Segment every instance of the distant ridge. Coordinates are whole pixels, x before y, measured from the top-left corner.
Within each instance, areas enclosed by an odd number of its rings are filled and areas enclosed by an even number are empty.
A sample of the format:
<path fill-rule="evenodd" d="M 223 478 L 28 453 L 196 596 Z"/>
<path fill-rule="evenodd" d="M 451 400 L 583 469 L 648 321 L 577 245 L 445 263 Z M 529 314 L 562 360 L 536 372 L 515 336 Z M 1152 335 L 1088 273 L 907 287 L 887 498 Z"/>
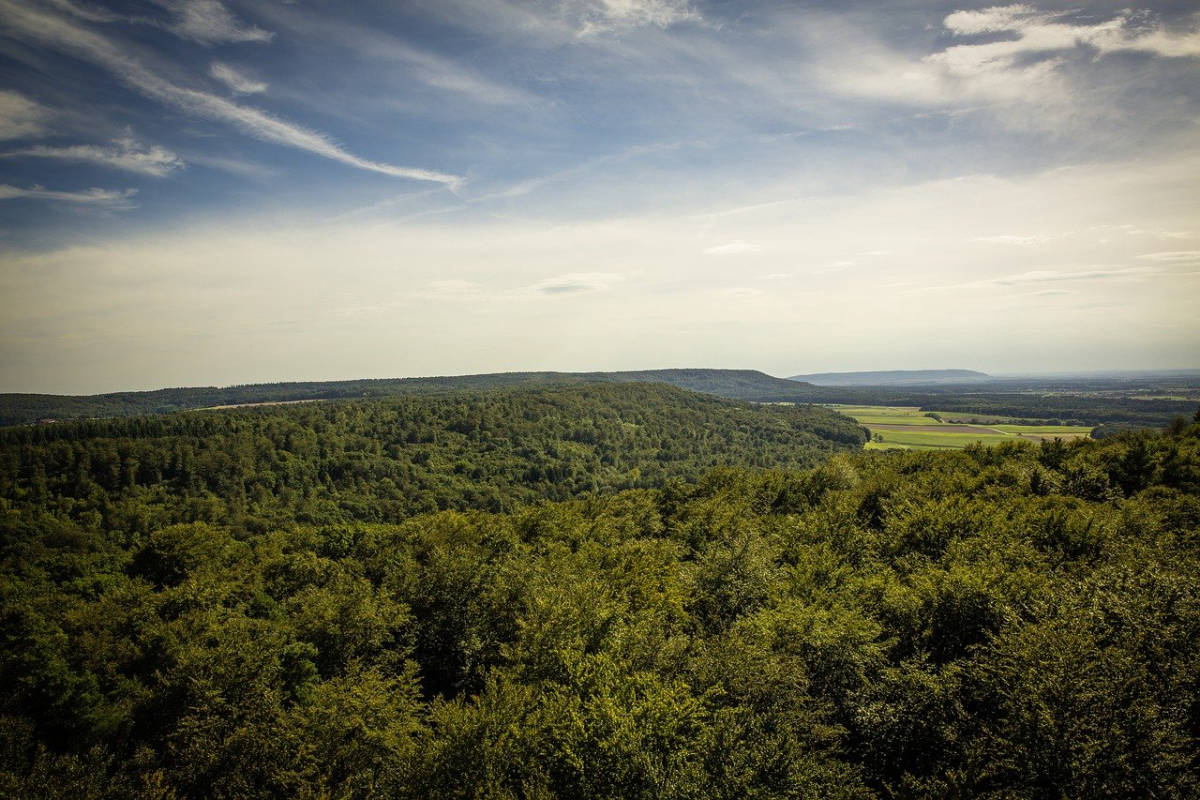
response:
<path fill-rule="evenodd" d="M 803 382 L 818 386 L 879 386 L 924 385 L 975 381 L 991 379 L 990 375 L 978 371 L 962 369 L 939 369 L 935 370 L 901 370 L 821 373 L 791 376 L 788 380 Z"/>
<path fill-rule="evenodd" d="M 813 386 L 751 370 L 695 368 L 607 372 L 517 372 L 454 376 L 256 384 L 221 387 L 189 387 L 80 396 L 33 394 L 0 394 L 0 425 L 28 424 L 43 421 L 155 414 L 223 406 L 405 395 L 423 395 L 459 391 L 477 391 L 509 387 L 588 383 L 655 382 L 730 399 L 775 402 L 819 402 L 826 399 Z"/>

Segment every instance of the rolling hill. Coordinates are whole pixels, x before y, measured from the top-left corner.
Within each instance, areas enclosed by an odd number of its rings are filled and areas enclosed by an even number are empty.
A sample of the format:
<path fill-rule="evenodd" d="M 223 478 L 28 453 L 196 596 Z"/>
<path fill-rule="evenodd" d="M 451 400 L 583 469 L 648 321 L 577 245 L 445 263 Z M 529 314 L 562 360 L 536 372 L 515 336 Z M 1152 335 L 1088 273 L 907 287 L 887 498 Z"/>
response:
<path fill-rule="evenodd" d="M 41 421 L 145 415 L 209 407 L 341 398 L 425 395 L 459 391 L 478 391 L 504 387 L 596 383 L 656 382 L 731 399 L 761 401 L 821 402 L 828 398 L 813 395 L 812 387 L 751 370 L 701 369 L 665 369 L 661 370 L 605 372 L 515 372 L 472 375 L 314 382 L 295 382 L 239 385 L 226 387 L 190 387 L 79 396 L 39 394 L 0 394 L 0 425 L 30 424 Z"/>

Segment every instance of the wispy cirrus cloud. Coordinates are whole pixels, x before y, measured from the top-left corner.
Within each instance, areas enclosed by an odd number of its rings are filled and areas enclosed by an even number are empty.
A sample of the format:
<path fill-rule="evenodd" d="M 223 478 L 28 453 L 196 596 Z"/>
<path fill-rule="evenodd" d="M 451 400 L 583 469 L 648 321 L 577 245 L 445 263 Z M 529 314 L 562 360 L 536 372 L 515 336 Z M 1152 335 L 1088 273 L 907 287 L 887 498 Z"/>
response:
<path fill-rule="evenodd" d="M 1044 269 L 999 276 L 992 278 L 951 284 L 919 287 L 908 290 L 906 293 L 916 293 L 937 292 L 966 289 L 993 289 L 999 287 L 1017 287 L 1050 283 L 1065 283 L 1122 280 L 1139 280 L 1161 274 L 1161 270 L 1148 267 L 1107 267 L 1094 269 L 1074 270 Z"/>
<path fill-rule="evenodd" d="M 608 290 L 615 284 L 624 280 L 624 276 L 616 273 L 604 272 L 578 272 L 565 274 L 546 279 L 530 287 L 533 291 L 548 295 L 559 295 L 592 292 Z"/>
<path fill-rule="evenodd" d="M 210 66 L 209 73 L 212 77 L 224 84 L 237 94 L 251 94 L 262 93 L 267 90 L 269 84 L 248 77 L 232 67 L 222 62 L 213 62 Z"/>
<path fill-rule="evenodd" d="M 164 27 L 178 36 L 207 46 L 232 43 L 269 42 L 274 38 L 274 33 L 240 21 L 218 0 L 153 0 L 159 5 L 170 12 L 174 19 Z"/>
<path fill-rule="evenodd" d="M 619 34 L 641 28 L 666 29 L 683 22 L 705 22 L 704 16 L 692 0 L 443 0 L 436 4 L 436 12 L 446 19 L 491 34 L 514 35 L 521 38 L 539 40 L 545 43 L 592 42 L 606 34 Z"/>
<path fill-rule="evenodd" d="M 123 20 L 123 17 L 92 5 L 86 5 L 67 0 L 46 0 L 48 4 L 59 10 L 84 21 L 96 23 L 110 23 Z"/>
<path fill-rule="evenodd" d="M 989 236 L 972 237 L 971 241 L 986 244 L 1021 246 L 1030 246 L 1040 244 L 1052 240 L 1054 237 L 1043 235 L 993 235 Z"/>
<path fill-rule="evenodd" d="M 1176 251 L 1160 252 L 1144 254 L 1138 256 L 1139 259 L 1166 263 L 1187 263 L 1200 261 L 1200 250 L 1194 250 L 1190 251 Z"/>
<path fill-rule="evenodd" d="M 0 158 L 42 158 L 62 161 L 90 163 L 153 177 L 164 177 L 184 167 L 184 162 L 178 155 L 167 149 L 156 145 L 148 146 L 128 134 L 107 145 L 36 146 L 0 154 Z"/>
<path fill-rule="evenodd" d="M 563 3 L 563 10 L 575 17 L 579 35 L 586 36 L 610 31 L 643 26 L 666 28 L 682 22 L 701 20 L 701 15 L 688 0 L 583 0 L 572 3 Z"/>
<path fill-rule="evenodd" d="M 144 25 L 162 29 L 182 38 L 207 46 L 251 42 L 271 42 L 275 33 L 242 22 L 218 0 L 148 0 L 154 5 L 165 10 L 169 16 L 168 20 L 135 14 L 124 15 L 73 0 L 43 0 L 46 4 L 63 13 L 85 22 L 102 24 L 121 23 Z"/>
<path fill-rule="evenodd" d="M 37 186 L 26 188 L 0 183 L 0 200 L 29 199 L 56 201 L 105 207 L 114 210 L 126 210 L 134 207 L 130 199 L 137 191 L 133 189 L 113 190 L 94 188 L 82 191 L 66 191 L 50 190 Z"/>
<path fill-rule="evenodd" d="M 707 248 L 703 251 L 704 254 L 721 256 L 757 252 L 762 249 L 760 245 L 742 240 L 736 240 L 725 244 L 714 246 Z"/>
<path fill-rule="evenodd" d="M 48 120 L 51 116 L 50 110 L 14 91 L 0 91 L 0 140 L 5 140 L 36 137 L 46 133 Z"/>
<path fill-rule="evenodd" d="M 288 33 L 308 37 L 317 37 L 357 56 L 378 64 L 399 65 L 405 68 L 408 75 L 429 87 L 452 93 L 476 103 L 489 106 L 511 106 L 534 105 L 539 99 L 528 92 L 499 82 L 454 60 L 416 46 L 388 32 L 314 14 L 311 10 L 292 5 L 272 5 L 262 7 L 261 12 L 273 25 Z"/>
<path fill-rule="evenodd" d="M 243 105 L 207 92 L 178 85 L 152 72 L 108 38 L 81 27 L 59 16 L 43 12 L 16 0 L 0 0 L 0 23 L 19 33 L 102 67 L 127 86 L 148 98 L 195 115 L 230 124 L 245 134 L 263 141 L 304 151 L 360 169 L 400 178 L 440 183 L 455 189 L 462 181 L 461 177 L 431 170 L 394 165 L 362 158 L 345 150 L 326 135 L 300 126 L 253 107 Z"/>
<path fill-rule="evenodd" d="M 200 152 L 186 152 L 182 157 L 187 164 L 199 166 L 212 169 L 232 175 L 257 181 L 263 181 L 276 177 L 281 173 L 278 169 L 255 162 L 240 158 Z"/>

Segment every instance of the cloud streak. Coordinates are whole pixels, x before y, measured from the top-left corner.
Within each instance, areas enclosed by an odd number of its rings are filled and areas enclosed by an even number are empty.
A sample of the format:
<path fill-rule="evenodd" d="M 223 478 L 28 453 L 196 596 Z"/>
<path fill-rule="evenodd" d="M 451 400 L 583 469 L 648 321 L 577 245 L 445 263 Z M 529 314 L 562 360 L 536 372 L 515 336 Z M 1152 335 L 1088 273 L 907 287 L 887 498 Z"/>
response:
<path fill-rule="evenodd" d="M 379 64 L 403 64 L 409 75 L 429 87 L 454 94 L 479 104 L 490 106 L 530 106 L 540 102 L 537 97 L 522 90 L 501 84 L 459 64 L 454 60 L 414 46 L 387 32 L 326 17 L 318 17 L 296 5 L 281 5 L 263 6 L 260 10 L 275 25 L 289 33 L 332 43 L 358 56 Z"/>
<path fill-rule="evenodd" d="M 268 87 L 267 83 L 250 79 L 232 67 L 221 62 L 213 62 L 210 66 L 209 74 L 214 78 L 224 84 L 237 94 L 253 94 L 265 92 Z"/>
<path fill-rule="evenodd" d="M 83 191 L 65 191 L 49 190 L 36 186 L 29 189 L 0 183 L 0 200 L 29 199 L 47 200 L 89 205 L 102 206 L 116 210 L 126 210 L 133 207 L 130 198 L 137 192 L 133 189 L 113 190 L 94 188 Z"/>
<path fill-rule="evenodd" d="M 130 134 L 116 140 L 108 146 L 90 145 L 80 145 L 63 147 L 37 146 L 0 154 L 0 158 L 41 158 L 72 162 L 90 163 L 153 177 L 164 177 L 184 167 L 184 162 L 178 155 L 160 146 L 148 146 L 136 140 Z"/>
<path fill-rule="evenodd" d="M 726 244 L 714 246 L 707 248 L 703 251 L 704 254 L 721 256 L 757 252 L 761 250 L 761 246 L 753 243 L 742 240 L 736 240 Z"/>
<path fill-rule="evenodd" d="M 274 37 L 274 33 L 241 22 L 218 0 L 155 0 L 157 4 L 169 10 L 175 21 L 164 27 L 177 36 L 208 46 L 231 43 L 270 42 Z"/>
<path fill-rule="evenodd" d="M 1137 257 L 1140 259 L 1166 263 L 1187 263 L 1200 261 L 1200 250 L 1194 250 L 1190 251 L 1177 251 L 1159 252 L 1140 255 Z"/>
<path fill-rule="evenodd" d="M 345 150 L 324 134 L 301 127 L 256 108 L 242 105 L 207 92 L 180 86 L 153 73 L 107 38 L 53 15 L 40 12 L 13 0 L 0 0 L 0 14 L 6 26 L 34 39 L 104 68 L 127 86 L 148 98 L 194 115 L 228 123 L 245 134 L 263 141 L 300 150 L 359 169 L 399 178 L 440 183 L 455 189 L 462 183 L 462 177 L 432 170 L 394 165 L 362 158 Z"/>
<path fill-rule="evenodd" d="M 701 17 L 688 0 L 587 0 L 580 2 L 563 4 L 567 10 L 577 16 L 578 34 L 584 36 L 643 26 L 666 28 L 685 21 L 699 21 Z"/>
<path fill-rule="evenodd" d="M 41 136 L 47 132 L 47 121 L 51 115 L 48 109 L 14 91 L 0 91 L 0 140 L 27 138 Z"/>
<path fill-rule="evenodd" d="M 602 291 L 609 289 L 616 283 L 625 280 L 623 276 L 615 273 L 601 272 L 578 272 L 564 274 L 541 281 L 530 288 L 536 292 L 548 295 L 560 295 Z"/>
<path fill-rule="evenodd" d="M 986 289 L 1000 287 L 1017 287 L 1047 283 L 1122 280 L 1137 280 L 1162 274 L 1162 271 L 1147 267 L 1130 267 L 1081 270 L 1035 270 L 987 279 L 944 285 L 920 287 L 908 290 L 909 294 L 947 291 L 963 289 Z"/>

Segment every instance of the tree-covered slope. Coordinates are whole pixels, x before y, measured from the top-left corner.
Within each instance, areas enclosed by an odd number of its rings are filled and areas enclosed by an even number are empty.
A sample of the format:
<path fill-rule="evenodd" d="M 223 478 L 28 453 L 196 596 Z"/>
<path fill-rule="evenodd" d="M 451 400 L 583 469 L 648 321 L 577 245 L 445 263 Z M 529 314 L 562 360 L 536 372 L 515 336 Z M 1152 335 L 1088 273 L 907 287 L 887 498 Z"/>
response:
<path fill-rule="evenodd" d="M 310 404 L 78 422 L 0 430 L 0 496 L 14 500 L 66 504 L 76 518 L 85 511 L 101 515 L 108 525 L 137 530 L 168 522 L 244 518 L 263 524 L 283 520 L 334 522 L 354 519 L 392 521 L 417 513 L 451 508 L 500 510 L 540 499 L 567 499 L 590 491 L 659 486 L 668 478 L 693 477 L 714 466 L 812 466 L 834 451 L 860 448 L 867 432 L 850 419 L 821 408 L 751 405 L 656 384 L 596 384 Z"/>
<path fill-rule="evenodd" d="M 832 403 L 918 406 L 926 410 L 1008 417 L 1050 424 L 1164 426 L 1179 414 L 1190 415 L 1196 406 L 1192 398 L 1200 384 L 1194 374 L 1146 378 L 1140 383 L 1130 378 L 996 379 L 922 386 L 821 386 L 777 378 L 752 370 L 673 369 L 665 370 L 581 373 L 525 372 L 443 377 L 246 385 L 229 387 L 197 387 L 86 396 L 0 394 L 0 426 L 64 420 L 146 415 L 220 406 L 359 398 L 438 395 L 454 392 L 612 383 L 657 382 L 721 397 L 764 403 Z"/>
<path fill-rule="evenodd" d="M 40 421 L 144 415 L 218 406 L 325 399 L 424 395 L 463 391 L 481 391 L 503 388 L 602 383 L 659 382 L 685 389 L 733 399 L 806 401 L 805 386 L 750 370 L 670 369 L 643 371 L 573 373 L 549 372 L 521 372 L 439 377 L 261 384 L 222 387 L 195 387 L 81 396 L 34 394 L 0 394 L 0 425 L 30 424 Z"/>
<path fill-rule="evenodd" d="M 110 510 L 130 497 L 121 476 L 141 480 L 141 463 L 112 462 L 114 488 L 94 484 L 81 496 L 71 483 L 88 466 L 59 457 L 77 441 L 3 445 L 20 453 L 18 478 L 6 485 L 0 513 L 0 796 L 49 798 L 535 798 L 1192 798 L 1200 786 L 1200 424 L 1167 433 L 944 453 L 842 454 L 810 471 L 717 470 L 700 479 L 494 513 L 445 511 L 390 524 L 351 519 L 336 524 L 250 523 L 236 505 L 211 505 L 209 520 L 175 524 L 150 518 L 142 528 Z M 299 439 L 283 462 L 301 470 L 338 450 L 334 434 L 369 429 L 366 405 L 330 406 L 306 454 Z M 288 413 L 194 416 L 230 431 L 231 458 L 251 460 Z M 370 509 L 375 486 L 320 472 L 320 482 Z M 464 413 L 462 428 L 488 430 L 488 417 Z"/>

